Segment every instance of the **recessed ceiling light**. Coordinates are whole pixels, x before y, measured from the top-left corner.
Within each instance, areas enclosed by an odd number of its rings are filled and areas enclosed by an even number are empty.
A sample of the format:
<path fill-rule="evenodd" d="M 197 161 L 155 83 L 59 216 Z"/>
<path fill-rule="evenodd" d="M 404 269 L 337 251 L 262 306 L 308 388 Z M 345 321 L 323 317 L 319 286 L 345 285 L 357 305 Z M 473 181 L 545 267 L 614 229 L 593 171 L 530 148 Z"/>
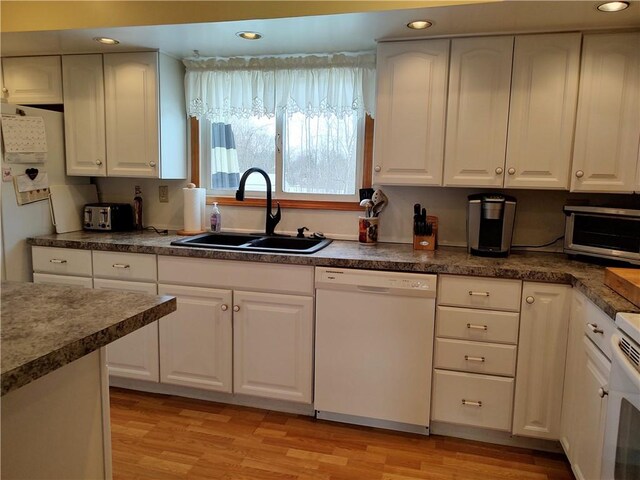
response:
<path fill-rule="evenodd" d="M 418 20 L 408 23 L 407 26 L 409 28 L 419 30 L 428 28 L 432 26 L 432 22 L 425 20 Z"/>
<path fill-rule="evenodd" d="M 97 42 L 102 44 L 109 45 L 116 45 L 120 43 L 118 40 L 112 38 L 104 37 L 94 37 L 93 39 Z"/>
<path fill-rule="evenodd" d="M 613 2 L 608 2 L 598 5 L 597 8 L 599 11 L 606 12 L 615 12 L 623 10 L 629 7 L 629 3 L 625 1 L 611 1 Z"/>
<path fill-rule="evenodd" d="M 244 39 L 251 40 L 257 40 L 263 37 L 260 33 L 248 31 L 243 31 L 241 32 L 237 32 L 236 35 Z"/>

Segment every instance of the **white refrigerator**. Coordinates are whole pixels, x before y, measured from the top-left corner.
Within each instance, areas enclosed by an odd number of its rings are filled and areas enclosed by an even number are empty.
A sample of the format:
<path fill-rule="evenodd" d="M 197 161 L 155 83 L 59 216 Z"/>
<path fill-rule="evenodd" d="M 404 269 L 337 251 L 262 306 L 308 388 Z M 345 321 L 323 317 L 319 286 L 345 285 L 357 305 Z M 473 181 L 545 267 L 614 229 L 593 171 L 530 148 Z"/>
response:
<path fill-rule="evenodd" d="M 3 182 L 1 184 L 0 216 L 1 232 L 0 239 L 2 280 L 30 282 L 32 277 L 31 249 L 26 243 L 26 238 L 55 232 L 50 215 L 49 201 L 45 200 L 18 206 L 13 181 Z M 36 164 L 16 163 L 5 163 L 4 150 L 2 154 L 2 168 L 10 167 L 12 175 L 24 174 L 27 168 L 35 168 L 48 173 L 49 185 L 80 184 L 89 184 L 89 178 L 79 177 L 67 177 L 65 173 L 64 124 L 63 113 L 53 111 L 3 103 L 0 110 L 3 115 L 15 115 L 18 108 L 24 111 L 25 115 L 42 117 L 45 125 L 47 148 L 47 159 L 45 163 Z"/>

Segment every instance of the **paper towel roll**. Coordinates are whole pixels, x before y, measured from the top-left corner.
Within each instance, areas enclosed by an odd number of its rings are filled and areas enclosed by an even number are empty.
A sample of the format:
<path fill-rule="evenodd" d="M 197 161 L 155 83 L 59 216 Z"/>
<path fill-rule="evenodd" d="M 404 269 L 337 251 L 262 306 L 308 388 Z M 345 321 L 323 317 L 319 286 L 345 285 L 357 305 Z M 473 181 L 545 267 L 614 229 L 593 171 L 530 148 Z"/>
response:
<path fill-rule="evenodd" d="M 196 233 L 202 231 L 202 226 L 204 214 L 204 203 L 206 192 L 206 190 L 201 188 L 196 188 L 192 183 L 187 188 L 183 188 L 184 200 L 184 230 L 187 232 L 192 232 Z"/>

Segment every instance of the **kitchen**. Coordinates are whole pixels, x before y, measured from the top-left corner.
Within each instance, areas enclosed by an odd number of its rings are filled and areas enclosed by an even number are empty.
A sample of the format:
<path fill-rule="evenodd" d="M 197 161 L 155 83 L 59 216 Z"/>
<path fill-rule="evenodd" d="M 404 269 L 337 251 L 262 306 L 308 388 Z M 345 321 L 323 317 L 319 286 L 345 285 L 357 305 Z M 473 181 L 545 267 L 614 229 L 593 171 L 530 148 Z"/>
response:
<path fill-rule="evenodd" d="M 380 185 L 388 197 L 389 202 L 380 218 L 378 243 L 376 247 L 360 246 L 354 241 L 357 237 L 357 216 L 361 213 L 360 209 L 347 211 L 327 210 L 304 210 L 284 207 L 281 221 L 277 229 L 278 233 L 296 234 L 297 229 L 304 225 L 310 228 L 311 232 L 322 232 L 328 237 L 336 240 L 332 245 L 314 255 L 316 263 L 295 257 L 290 267 L 316 265 L 343 268 L 358 266 L 371 269 L 408 271 L 429 273 L 489 276 L 502 276 L 519 281 L 532 279 L 555 282 L 562 284 L 572 284 L 571 275 L 588 284 L 588 275 L 595 273 L 587 268 L 581 274 L 559 273 L 557 264 L 529 267 L 537 271 L 536 277 L 527 276 L 521 272 L 515 272 L 513 265 L 463 255 L 464 259 L 453 254 L 447 258 L 447 247 L 464 247 L 467 243 L 466 221 L 467 211 L 467 196 L 483 192 L 502 193 L 516 197 L 518 201 L 513 240 L 514 250 L 511 258 L 527 257 L 515 249 L 518 245 L 543 245 L 556 239 L 564 233 L 565 223 L 564 206 L 572 201 L 598 200 L 603 203 L 638 203 L 634 194 L 577 193 L 581 190 L 570 186 L 575 192 L 569 193 L 568 179 L 564 179 L 566 187 L 555 190 L 518 189 L 512 188 L 504 190 L 487 187 L 485 183 L 473 183 L 466 187 L 417 186 L 415 182 L 405 180 L 398 182 L 383 178 L 377 184 L 376 175 L 375 168 L 378 160 L 376 143 L 374 147 L 374 185 Z M 551 4 L 554 13 L 539 13 L 539 6 L 520 2 L 508 2 L 504 5 L 494 4 L 447 7 L 432 7 L 425 12 L 395 10 L 384 12 L 395 16 L 392 22 L 390 17 L 376 16 L 370 12 L 364 20 L 385 25 L 389 31 L 383 30 L 374 37 L 395 40 L 402 38 L 456 37 L 462 35 L 483 35 L 499 33 L 569 32 L 594 30 L 598 31 L 622 28 L 627 30 L 638 26 L 637 4 L 631 4 L 627 17 L 621 17 L 625 11 L 607 15 L 596 11 L 593 2 L 575 2 L 578 6 L 566 7 L 560 2 Z M 144 223 L 162 229 L 178 230 L 183 228 L 182 190 L 189 180 L 156 180 L 136 178 L 112 178 L 95 176 L 92 181 L 98 186 L 102 201 L 132 203 L 135 185 L 141 186 L 144 200 Z M 314 289 L 306 271 L 300 271 L 300 281 L 289 281 L 292 285 L 286 283 L 289 272 L 270 271 L 270 267 L 279 266 L 270 262 L 283 263 L 275 257 L 266 260 L 257 258 L 254 251 L 250 260 L 261 263 L 251 264 L 256 268 L 264 268 L 264 274 L 273 276 L 272 284 L 283 285 L 277 289 L 253 282 L 252 275 L 241 270 L 236 265 L 226 264 L 230 269 L 221 280 L 206 279 L 206 271 L 200 284 L 186 274 L 183 285 L 201 285 L 197 288 L 227 289 L 237 294 L 239 289 L 261 291 L 270 290 L 274 296 L 296 294 L 303 297 L 313 299 Z M 185 291 L 176 277 L 181 276 L 178 260 L 184 260 L 183 267 L 192 272 L 198 269 L 201 261 L 173 256 L 190 256 L 181 249 L 158 250 L 168 239 L 153 236 L 150 245 L 136 245 L 120 251 L 158 256 L 157 271 L 151 275 L 135 278 L 131 272 L 128 281 L 151 284 L 158 287 L 167 284 L 171 287 L 166 293 Z M 21 55 L 83 53 L 103 51 L 80 43 L 80 39 L 67 38 L 51 40 L 51 34 L 46 32 L 27 32 L 29 28 L 23 25 L 20 30 L 5 34 L 3 29 L 3 58 L 13 35 L 14 48 L 8 56 Z M 435 257 L 428 253 L 414 252 L 410 248 L 398 259 L 393 244 L 410 244 L 413 236 L 411 223 L 413 207 L 416 203 L 427 206 L 431 215 L 439 216 L 438 235 L 439 248 Z M 78 234 L 61 240 L 37 241 L 34 245 L 46 248 L 57 247 L 79 248 L 75 242 L 85 242 L 83 248 L 93 251 L 93 271 L 75 275 L 86 278 L 93 277 L 93 282 L 112 280 L 109 276 L 99 274 L 97 258 L 109 253 L 107 242 L 117 246 L 119 242 L 126 244 L 132 240 L 118 240 L 117 234 L 96 234 L 92 236 Z M 264 200 L 259 200 L 260 208 L 249 208 L 237 205 L 221 205 L 223 231 L 252 232 L 262 230 L 264 222 Z M 232 39 L 237 31 L 250 28 L 264 34 L 265 38 L 257 42 L 234 43 L 241 50 L 231 51 L 225 55 L 254 54 L 269 54 L 268 45 L 255 47 L 268 38 L 268 21 L 262 19 L 259 24 L 249 21 L 241 25 L 212 24 L 221 28 L 225 26 Z M 139 49 L 158 48 L 162 51 L 171 51 L 168 44 L 162 45 L 165 38 L 184 39 L 189 37 L 153 30 L 160 27 L 147 26 L 147 38 L 155 44 L 133 43 L 128 47 L 124 40 L 118 48 L 122 51 Z M 404 26 L 408 21 L 425 16 L 433 20 L 435 29 L 444 28 L 427 34 L 411 31 Z M 197 254 L 208 260 L 224 260 L 229 262 L 250 257 L 242 257 L 243 253 L 216 252 Z M 197 44 L 180 45 L 183 50 L 182 55 L 193 56 L 193 50 L 199 49 L 203 56 L 219 54 Z M 319 46 L 304 48 L 305 52 L 340 51 L 346 48 L 324 44 L 316 37 L 314 41 Z M 481 18 L 492 18 L 501 25 L 499 29 L 487 19 L 485 23 L 468 25 L 463 22 L 463 18 Z M 294 19 L 271 20 L 279 23 L 273 26 L 274 31 L 288 31 Z M 439 305 L 448 308 L 465 308 L 461 300 L 445 300 L 438 298 Z M 506 312 L 521 312 L 521 307 L 519 302 L 516 306 L 491 306 L 491 310 Z M 356 50 L 376 50 L 375 40 L 369 32 L 364 46 L 359 46 Z M 169 203 L 161 202 L 156 193 L 160 186 L 168 186 Z M 323 18 L 329 23 L 313 25 L 322 32 L 330 28 L 331 22 L 342 21 L 342 18 Z M 462 15 L 451 19 L 448 26 L 446 17 L 465 7 Z M 573 11 L 564 11 L 565 17 L 560 14 L 567 8 L 581 8 L 582 17 Z M 375 125 L 385 122 L 379 107 Z M 605 305 L 590 297 L 590 301 L 596 301 L 596 306 L 610 314 Z M 550 246 L 557 252 L 562 252 L 562 244 L 558 242 Z M 614 310 L 634 309 L 630 303 L 623 307 L 608 307 Z M 38 30 L 53 30 L 68 28 L 63 25 L 56 27 L 50 26 Z M 408 152 L 397 145 L 398 152 L 393 154 L 401 157 Z M 107 29 L 92 33 L 88 36 L 108 35 Z M 487 440 L 493 436 L 490 430 L 480 430 Z M 540 271 L 546 266 L 553 273 L 546 276 Z M 38 275 L 45 275 L 52 272 L 37 271 L 34 258 L 34 269 Z M 486 273 L 493 265 L 499 273 Z M 6 18 L 4 5 L 12 2 L 3 2 L 3 23 Z M 43 40 L 48 47 L 57 51 L 43 50 Z M 376 142 L 380 141 L 380 131 L 376 129 Z M 313 22 L 321 22 L 323 17 L 313 17 Z M 605 293 L 607 287 L 592 287 Z M 222 300 L 221 305 L 232 305 L 229 300 Z M 452 266 L 457 262 L 461 268 L 456 271 Z M 534 295 L 522 295 L 523 302 L 529 297 Z M 7 224 L 3 222 L 3 231 L 7 232 Z M 337 245 L 346 250 L 336 252 Z M 436 185 L 442 185 L 442 174 Z M 219 50 L 224 53 L 224 41 Z M 508 374 L 502 373 L 501 378 L 508 378 Z M 27 275 L 31 275 L 31 268 L 29 264 Z M 363 263 L 354 262 L 354 258 L 360 259 Z M 574 285 L 579 291 L 581 282 Z M 207 215 L 211 210 L 211 206 L 207 206 Z M 350 241 L 343 246 L 341 240 Z M 497 296 L 511 295 L 503 292 Z M 510 430 L 511 425 L 500 430 Z M 392 125 L 384 132 L 393 130 Z M 595 188 L 599 193 L 605 189 Z M 103 262 L 112 262 L 108 257 Z M 233 377 L 234 386 L 238 379 Z M 636 154 L 637 159 L 637 138 L 636 134 Z M 441 280 L 449 277 L 441 275 Z M 503 185 L 501 176 L 499 186 Z M 68 33 L 73 37 L 73 30 Z M 559 384 L 562 389 L 562 378 Z M 525 18 L 532 23 L 527 24 Z M 113 36 L 118 37 L 115 30 Z M 569 136 L 573 135 L 573 127 Z"/>

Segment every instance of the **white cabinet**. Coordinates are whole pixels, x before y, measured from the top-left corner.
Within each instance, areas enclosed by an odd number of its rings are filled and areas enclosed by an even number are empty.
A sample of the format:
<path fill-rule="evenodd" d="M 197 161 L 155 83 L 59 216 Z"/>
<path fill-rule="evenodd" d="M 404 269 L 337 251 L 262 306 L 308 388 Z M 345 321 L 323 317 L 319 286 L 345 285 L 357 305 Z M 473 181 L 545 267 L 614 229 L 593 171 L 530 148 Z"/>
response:
<path fill-rule="evenodd" d="M 85 288 L 93 288 L 93 279 L 91 278 L 66 275 L 61 275 L 42 273 L 33 273 L 33 283 L 55 284 L 71 286 L 77 286 Z"/>
<path fill-rule="evenodd" d="M 568 189 L 579 76 L 581 36 L 578 32 L 566 34 L 532 35 L 515 36 L 514 53 L 504 186 L 510 188 Z"/>
<path fill-rule="evenodd" d="M 10 57 L 2 59 L 3 79 L 3 86 L 6 90 L 4 97 L 8 103 L 32 105 L 45 104 L 63 104 L 61 65 L 59 56 L 36 56 L 34 57 Z"/>
<path fill-rule="evenodd" d="M 513 434 L 548 439 L 559 439 L 567 339 L 571 300 L 571 286 L 528 282 L 524 282 L 522 299 L 514 407 Z"/>
<path fill-rule="evenodd" d="M 312 400 L 313 346 L 313 298 L 307 297 L 238 291 L 234 291 L 234 392 L 310 404 Z"/>
<path fill-rule="evenodd" d="M 228 290 L 160 284 L 157 292 L 162 295 L 173 295 L 177 297 L 177 310 L 159 321 L 160 355 L 160 377 L 162 383 L 193 387 L 201 389 L 232 393 L 232 292 Z"/>
<path fill-rule="evenodd" d="M 83 250 L 51 247 L 44 247 L 34 246 L 32 249 L 32 262 L 34 283 L 39 283 L 62 284 L 72 286 L 78 286 L 89 288 L 93 288 L 91 252 Z"/>
<path fill-rule="evenodd" d="M 506 146 L 513 47 L 513 37 L 509 36 L 499 37 L 461 38 L 452 40 L 451 49 L 450 75 L 446 130 L 444 181 L 444 186 L 502 186 Z"/>
<path fill-rule="evenodd" d="M 449 52 L 449 40 L 425 40 L 423 41 L 382 43 L 378 45 L 377 62 L 378 81 L 377 102 L 377 114 L 375 126 L 375 151 L 373 181 L 376 184 L 416 185 L 441 185 L 444 149 L 444 134 Z"/>
<path fill-rule="evenodd" d="M 633 192 L 635 188 L 635 179 L 638 156 L 640 125 L 640 49 L 640 32 L 619 34 L 584 34 L 581 74 L 574 148 L 571 187 L 571 191 L 606 192 Z"/>
<path fill-rule="evenodd" d="M 62 57 L 63 79 L 63 86 L 65 94 L 64 112 L 65 128 L 65 143 L 67 175 L 74 175 L 106 176 L 105 114 L 104 109 L 104 84 L 102 58 L 101 53 L 92 55 L 66 55 Z"/>

